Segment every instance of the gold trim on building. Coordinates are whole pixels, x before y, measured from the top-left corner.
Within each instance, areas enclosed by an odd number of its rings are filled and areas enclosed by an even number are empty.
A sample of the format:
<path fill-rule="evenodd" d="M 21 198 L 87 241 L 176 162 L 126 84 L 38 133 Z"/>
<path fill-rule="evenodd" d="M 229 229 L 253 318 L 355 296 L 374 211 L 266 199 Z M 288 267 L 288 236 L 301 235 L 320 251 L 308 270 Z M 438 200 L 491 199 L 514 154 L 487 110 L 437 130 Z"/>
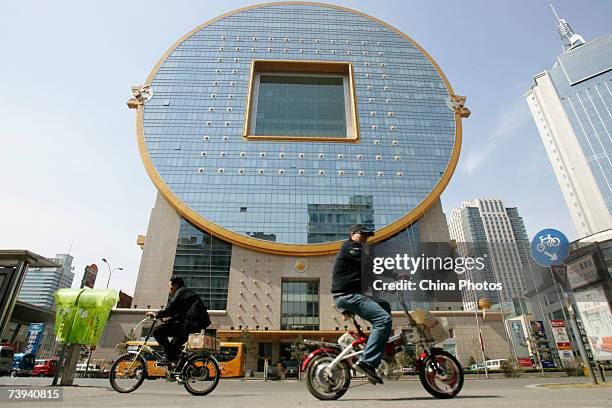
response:
<path fill-rule="evenodd" d="M 289 256 L 316 256 L 336 253 L 342 245 L 342 241 L 320 244 L 289 244 L 272 242 L 245 236 L 229 230 L 207 220 L 188 206 L 168 187 L 159 174 L 152 161 L 146 146 L 144 130 L 144 104 L 134 104 L 132 100 L 129 106 L 137 109 L 136 122 L 138 148 L 146 170 L 158 190 L 180 215 L 198 227 L 230 243 L 256 251 Z M 452 154 L 447 167 L 440 180 L 428 196 L 409 213 L 377 231 L 370 241 L 375 242 L 385 239 L 403 230 L 423 216 L 436 202 L 449 182 L 456 168 L 461 150 L 462 133 L 461 118 L 466 116 L 466 107 L 462 106 L 453 106 L 455 114 L 456 136 Z M 447 78 L 433 58 L 417 43 L 411 38 L 397 29 L 374 17 L 351 9 L 335 5 L 312 2 L 274 2 L 248 6 L 223 14 L 204 23 L 187 33 L 169 48 L 155 65 L 147 79 L 145 87 L 151 84 L 159 69 L 171 53 L 185 40 L 203 28 L 228 16 L 248 10 L 264 7 L 286 5 L 311 5 L 341 10 L 362 16 L 384 26 L 410 42 L 425 56 L 435 69 L 447 87 L 451 100 L 456 98 L 454 91 Z M 353 106 L 357 115 L 356 106 Z"/>

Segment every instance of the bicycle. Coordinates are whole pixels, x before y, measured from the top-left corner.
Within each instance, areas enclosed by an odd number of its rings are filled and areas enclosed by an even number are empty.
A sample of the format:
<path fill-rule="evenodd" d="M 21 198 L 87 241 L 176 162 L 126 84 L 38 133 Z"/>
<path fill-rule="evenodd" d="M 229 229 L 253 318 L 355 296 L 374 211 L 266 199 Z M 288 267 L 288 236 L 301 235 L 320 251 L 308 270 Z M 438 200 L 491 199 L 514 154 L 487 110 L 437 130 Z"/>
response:
<path fill-rule="evenodd" d="M 424 311 L 420 313 L 411 313 L 406 306 L 398 290 L 398 299 L 408 318 L 410 327 L 401 334 L 390 337 L 386 343 L 383 361 L 388 361 L 396 354 L 403 352 L 403 346 L 407 344 L 415 344 L 417 357 L 415 367 L 419 374 L 420 381 L 428 393 L 436 398 L 443 399 L 453 398 L 461 391 L 464 380 L 463 368 L 454 356 L 440 348 L 433 346 L 449 337 L 448 330 L 441 321 Z M 336 343 L 307 340 L 303 340 L 306 344 L 319 347 L 307 356 L 302 365 L 301 369 L 305 374 L 308 391 L 319 400 L 336 400 L 343 396 L 349 388 L 351 379 L 352 367 L 358 360 L 358 356 L 363 353 L 368 337 L 362 330 L 353 313 L 344 311 L 342 313 L 345 320 L 351 319 L 357 331 L 350 331 L 342 335 Z"/>
<path fill-rule="evenodd" d="M 539 237 L 540 242 L 537 244 L 537 248 L 538 252 L 543 252 L 546 248 L 547 246 L 553 248 L 551 247 L 556 247 L 560 245 L 560 239 L 556 237 L 552 237 L 551 234 L 547 234 L 549 235 Z"/>
<path fill-rule="evenodd" d="M 221 372 L 218 362 L 213 355 L 215 350 L 188 350 L 188 342 L 183 348 L 176 363 L 168 365 L 160 365 L 166 372 L 166 381 L 177 382 L 183 385 L 190 394 L 203 397 L 213 391 L 219 383 Z M 158 318 L 154 318 L 142 345 L 135 350 L 121 356 L 114 362 L 111 368 L 109 377 L 112 388 L 119 393 L 130 393 L 139 388 L 147 377 L 147 365 L 144 355 L 152 355 L 156 360 L 163 358 L 161 354 L 147 344 Z M 136 325 L 135 329 L 149 319 L 145 318 Z"/>

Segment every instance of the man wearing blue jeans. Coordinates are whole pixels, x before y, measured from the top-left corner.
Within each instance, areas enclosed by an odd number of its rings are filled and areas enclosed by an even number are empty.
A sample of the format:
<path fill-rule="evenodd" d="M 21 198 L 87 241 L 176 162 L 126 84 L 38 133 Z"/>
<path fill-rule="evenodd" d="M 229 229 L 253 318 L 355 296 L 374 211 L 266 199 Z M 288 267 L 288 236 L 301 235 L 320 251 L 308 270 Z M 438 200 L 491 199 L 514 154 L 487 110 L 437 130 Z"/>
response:
<path fill-rule="evenodd" d="M 392 320 L 390 314 L 377 303 L 361 294 L 361 282 L 362 258 L 364 246 L 369 236 L 373 235 L 373 231 L 369 230 L 362 225 L 358 224 L 352 226 L 349 232 L 349 239 L 343 245 L 337 255 L 333 268 L 331 293 L 338 308 L 352 312 L 371 323 L 372 329 L 360 361 L 355 364 L 354 368 L 365 375 L 371 382 L 382 384 L 382 379 L 377 375 L 376 370 L 383 356 L 384 348 L 392 329 Z"/>

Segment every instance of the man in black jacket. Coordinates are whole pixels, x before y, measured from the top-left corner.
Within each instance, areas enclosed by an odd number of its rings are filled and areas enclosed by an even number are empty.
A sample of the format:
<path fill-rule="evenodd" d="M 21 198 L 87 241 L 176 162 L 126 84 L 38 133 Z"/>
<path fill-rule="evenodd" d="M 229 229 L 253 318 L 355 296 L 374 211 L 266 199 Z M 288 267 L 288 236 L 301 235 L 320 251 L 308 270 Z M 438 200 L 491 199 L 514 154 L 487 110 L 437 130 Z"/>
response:
<path fill-rule="evenodd" d="M 333 268 L 331 292 L 337 307 L 353 313 L 372 323 L 372 330 L 360 359 L 353 367 L 365 375 L 373 383 L 383 383 L 382 379 L 377 375 L 376 370 L 383 356 L 384 348 L 392 329 L 392 320 L 389 311 L 385 310 L 380 304 L 363 295 L 361 285 L 362 262 L 364 262 L 364 247 L 369 236 L 373 235 L 373 231 L 369 230 L 362 225 L 358 224 L 351 227 L 348 240 L 344 243 L 337 255 Z"/>
<path fill-rule="evenodd" d="M 196 333 L 208 327 L 211 323 L 207 310 L 199 296 L 191 289 L 186 287 L 182 278 L 178 277 L 172 277 L 169 282 L 169 290 L 172 298 L 169 304 L 163 309 L 158 312 L 147 312 L 146 315 L 152 318 L 156 317 L 162 319 L 162 323 L 153 330 L 153 336 L 157 340 L 158 344 L 164 348 L 166 355 L 165 359 L 158 360 L 158 364 L 166 364 L 177 359 L 180 353 L 180 348 L 187 340 L 190 333 Z M 173 340 L 169 341 L 170 336 Z"/>

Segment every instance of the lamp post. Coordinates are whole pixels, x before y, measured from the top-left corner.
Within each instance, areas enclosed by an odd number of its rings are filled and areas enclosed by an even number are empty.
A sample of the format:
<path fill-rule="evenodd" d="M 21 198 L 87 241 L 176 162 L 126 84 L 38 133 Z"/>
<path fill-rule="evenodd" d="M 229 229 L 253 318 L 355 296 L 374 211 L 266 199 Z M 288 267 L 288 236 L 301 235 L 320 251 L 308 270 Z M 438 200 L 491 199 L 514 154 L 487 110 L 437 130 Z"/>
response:
<path fill-rule="evenodd" d="M 487 298 L 480 298 L 476 303 L 476 307 L 474 311 L 477 327 L 479 337 L 479 341 L 483 360 L 483 364 L 486 378 L 489 378 L 488 369 L 486 363 L 485 348 L 483 340 L 482 333 L 480 326 L 478 314 L 477 310 L 479 309 L 483 310 L 483 324 L 484 322 L 485 314 L 485 310 L 491 307 L 491 300 Z"/>
<path fill-rule="evenodd" d="M 112 274 L 115 270 L 122 270 L 124 269 L 120 267 L 113 269 L 111 269 L 111 267 L 109 263 L 106 259 L 107 258 L 102 258 L 102 261 L 107 264 L 107 265 L 109 269 L 109 276 L 106 287 L 108 290 L 108 288 Z M 87 378 L 89 369 L 89 367 L 94 348 L 96 347 L 92 346 L 89 349 L 89 353 L 86 364 L 84 377 Z"/>
<path fill-rule="evenodd" d="M 107 258 L 102 258 L 102 261 L 107 264 L 109 271 L 109 275 L 106 287 L 108 289 L 110 282 L 111 277 L 113 272 L 117 270 L 123 270 L 123 268 L 121 267 L 111 269 L 110 263 L 105 259 Z"/>

